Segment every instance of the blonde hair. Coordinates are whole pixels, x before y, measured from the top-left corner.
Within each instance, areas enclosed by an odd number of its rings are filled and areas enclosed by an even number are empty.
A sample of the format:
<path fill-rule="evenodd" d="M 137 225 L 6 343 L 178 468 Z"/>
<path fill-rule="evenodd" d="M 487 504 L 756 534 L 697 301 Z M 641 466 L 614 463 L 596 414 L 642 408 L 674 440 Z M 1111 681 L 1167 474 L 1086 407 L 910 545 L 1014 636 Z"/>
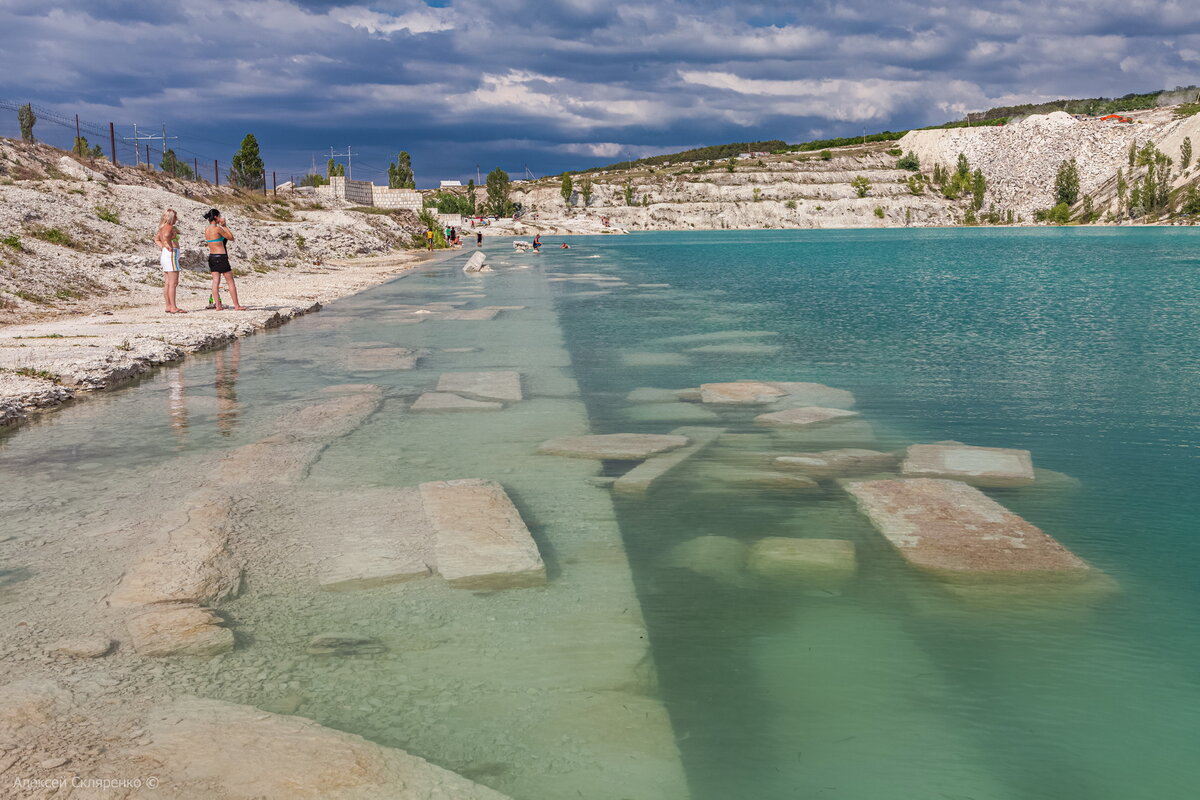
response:
<path fill-rule="evenodd" d="M 162 214 L 160 218 L 160 225 L 173 224 L 177 221 L 177 214 L 175 210 L 168 207 Z"/>

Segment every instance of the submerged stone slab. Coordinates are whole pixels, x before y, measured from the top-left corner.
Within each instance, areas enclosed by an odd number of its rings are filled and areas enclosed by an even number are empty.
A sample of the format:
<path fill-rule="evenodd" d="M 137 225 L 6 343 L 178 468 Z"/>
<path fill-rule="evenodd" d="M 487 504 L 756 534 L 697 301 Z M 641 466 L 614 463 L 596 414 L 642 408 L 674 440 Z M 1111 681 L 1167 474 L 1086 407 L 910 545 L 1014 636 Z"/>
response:
<path fill-rule="evenodd" d="M 910 446 L 900 472 L 907 477 L 945 478 L 987 488 L 1016 488 L 1034 483 L 1035 477 L 1029 450 L 981 447 L 955 444 L 951 445 L 930 444 Z"/>
<path fill-rule="evenodd" d="M 185 503 L 186 518 L 183 523 L 158 535 L 152 545 L 124 575 L 108 601 L 111 606 L 126 607 L 165 603 L 214 603 L 238 592 L 242 570 L 227 548 L 230 531 L 231 498 L 222 492 L 202 490 L 189 496 Z"/>
<path fill-rule="evenodd" d="M 855 404 L 855 398 L 851 392 L 818 383 L 806 382 L 769 382 L 770 385 L 784 392 L 785 396 L 780 402 L 791 405 L 818 406 L 836 408 L 852 408 Z"/>
<path fill-rule="evenodd" d="M 466 411 L 499 410 L 504 408 L 503 404 L 499 402 L 474 400 L 450 392 L 425 392 L 411 405 L 410 410 L 418 412 L 429 411 Z"/>
<path fill-rule="evenodd" d="M 678 401 L 677 391 L 673 390 L 648 387 L 640 387 L 633 390 L 626 396 L 626 400 L 630 403 L 634 404 L 673 403 Z"/>
<path fill-rule="evenodd" d="M 766 469 L 761 470 L 749 469 L 724 469 L 717 473 L 714 468 L 707 474 L 718 478 L 724 482 L 741 488 L 766 491 L 817 493 L 821 492 L 820 485 L 809 476 Z"/>
<path fill-rule="evenodd" d="M 900 460 L 899 455 L 874 450 L 851 448 L 846 448 L 810 453 L 800 453 L 788 456 L 781 456 L 774 459 L 773 466 L 778 469 L 800 472 L 818 480 L 882 472 L 895 469 Z"/>
<path fill-rule="evenodd" d="M 695 427 L 685 427 L 674 430 L 672 434 L 685 439 L 690 443 L 685 446 L 646 460 L 613 482 L 612 488 L 615 493 L 623 495 L 643 495 L 649 491 L 654 483 L 715 442 L 725 430 L 721 428 Z"/>
<path fill-rule="evenodd" d="M 442 312 L 433 318 L 439 320 L 464 321 L 487 321 L 494 320 L 502 309 L 496 308 L 483 308 L 479 309 L 457 310 Z"/>
<path fill-rule="evenodd" d="M 729 383 L 707 383 L 700 386 L 700 401 L 707 404 L 728 405 L 763 405 L 774 403 L 786 393 L 772 384 L 752 381 L 740 381 Z"/>
<path fill-rule="evenodd" d="M 138 654 L 149 657 L 186 656 L 214 656 L 232 650 L 234 645 L 233 633 L 220 625 L 221 619 L 209 609 L 191 605 L 163 605 L 131 619 L 126 623 L 133 645 Z"/>
<path fill-rule="evenodd" d="M 852 577 L 856 570 L 855 548 L 851 541 L 832 539 L 811 539 L 776 537 L 767 537 L 757 541 L 750 547 L 747 559 L 747 565 L 750 571 L 762 577 L 776 581 L 791 581 L 829 586 L 843 583 Z"/>
<path fill-rule="evenodd" d="M 943 581 L 954 583 L 1012 582 L 1070 582 L 1086 580 L 1093 571 L 1091 567 L 1041 530 L 1003 507 L 975 488 L 959 481 L 917 478 L 900 480 L 851 481 L 844 484 L 860 509 L 903 558 L 913 566 Z"/>
<path fill-rule="evenodd" d="M 631 367 L 662 367 L 685 366 L 691 363 L 686 355 L 679 353 L 645 352 L 628 352 L 621 355 L 621 361 L 624 366 Z"/>
<path fill-rule="evenodd" d="M 156 774 L 173 797 L 282 798 L 301 800 L 506 800 L 501 794 L 401 750 L 380 746 L 353 734 L 337 731 L 300 717 L 273 714 L 257 708 L 213 700 L 185 697 L 154 708 L 146 725 L 151 742 L 144 752 L 157 762 Z"/>
<path fill-rule="evenodd" d="M 754 419 L 755 424 L 770 426 L 790 428 L 804 428 L 835 423 L 858 416 L 857 412 L 841 409 L 806 406 L 758 415 Z"/>
<path fill-rule="evenodd" d="M 709 409 L 694 403 L 674 402 L 670 403 L 651 403 L 635 406 L 624 411 L 623 415 L 631 421 L 644 422 L 686 423 L 699 422 L 712 422 L 720 419 L 719 415 Z"/>
<path fill-rule="evenodd" d="M 419 488 L 427 517 L 434 530 L 437 570 L 450 585 L 459 588 L 486 590 L 539 586 L 545 584 L 545 568 L 536 544 L 519 513 L 500 484 L 490 480 L 464 479 L 424 483 Z"/>
<path fill-rule="evenodd" d="M 687 349 L 687 352 L 691 353 L 717 355 L 772 355 L 782 350 L 782 346 L 763 343 L 745 342 L 741 343 L 731 342 L 729 343 L 703 345 Z"/>
<path fill-rule="evenodd" d="M 662 563 L 666 566 L 687 569 L 699 575 L 711 578 L 723 584 L 742 587 L 749 583 L 744 570 L 748 551 L 747 545 L 740 540 L 725 536 L 709 535 L 694 538 L 678 544 L 665 554 Z"/>
<path fill-rule="evenodd" d="M 417 366 L 418 358 L 414 352 L 406 348 L 394 347 L 377 347 L 371 348 L 355 349 L 346 354 L 346 361 L 347 369 L 352 372 L 379 371 L 399 371 L 412 370 Z"/>
<path fill-rule="evenodd" d="M 689 445 L 689 438 L 679 435 L 639 434 L 626 433 L 559 437 L 543 442 L 538 448 L 539 454 L 606 460 L 643 460 L 651 456 Z"/>
<path fill-rule="evenodd" d="M 475 400 L 507 402 L 517 402 L 523 399 L 520 373 L 515 371 L 489 371 L 485 372 L 454 372 L 442 374 L 437 385 L 437 392 L 451 393 Z"/>
<path fill-rule="evenodd" d="M 329 492 L 309 492 L 305 526 L 318 584 L 324 591 L 352 591 L 430 576 L 433 557 L 433 532 L 426 517 L 418 488 L 366 488 Z"/>

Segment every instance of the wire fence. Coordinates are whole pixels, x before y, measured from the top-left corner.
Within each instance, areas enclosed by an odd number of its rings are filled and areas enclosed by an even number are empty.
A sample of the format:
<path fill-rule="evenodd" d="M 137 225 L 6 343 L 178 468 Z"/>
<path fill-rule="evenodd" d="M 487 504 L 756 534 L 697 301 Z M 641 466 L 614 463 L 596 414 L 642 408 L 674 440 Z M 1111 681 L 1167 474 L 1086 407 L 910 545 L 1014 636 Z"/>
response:
<path fill-rule="evenodd" d="M 287 181 L 297 184 L 310 170 L 288 165 L 286 169 L 270 169 L 255 177 L 235 175 L 229 162 L 214 156 L 216 145 L 231 153 L 240 148 L 240 143 L 220 142 L 165 126 L 147 126 L 131 123 L 98 122 L 31 104 L 36 120 L 33 130 L 35 140 L 68 151 L 99 156 L 121 165 L 143 166 L 169 174 L 176 178 L 217 185 L 250 184 L 243 187 L 266 192 Z M 0 98 L 0 137 L 21 139 L 21 130 L 17 113 L 26 104 Z"/>

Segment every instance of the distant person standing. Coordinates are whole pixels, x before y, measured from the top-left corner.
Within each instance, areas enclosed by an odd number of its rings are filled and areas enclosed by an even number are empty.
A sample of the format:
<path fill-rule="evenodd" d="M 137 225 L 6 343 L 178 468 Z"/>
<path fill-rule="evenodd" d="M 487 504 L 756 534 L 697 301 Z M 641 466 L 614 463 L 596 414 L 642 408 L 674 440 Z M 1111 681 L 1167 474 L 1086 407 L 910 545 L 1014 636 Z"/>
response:
<path fill-rule="evenodd" d="M 178 214 L 172 209 L 168 208 L 161 214 L 160 223 L 153 242 L 160 247 L 160 263 L 163 273 L 164 286 L 163 290 L 166 309 L 166 313 L 188 313 L 177 306 L 176 293 L 180 275 L 179 254 L 179 238 L 176 226 Z"/>
<path fill-rule="evenodd" d="M 480 229 L 476 234 L 477 247 L 482 247 L 483 233 Z"/>
<path fill-rule="evenodd" d="M 427 227 L 427 229 L 425 233 L 425 237 L 428 251 L 432 252 L 434 248 L 434 232 L 431 227 Z"/>
<path fill-rule="evenodd" d="M 224 276 L 235 310 L 248 310 L 239 301 L 234 278 L 227 251 L 227 243 L 234 241 L 234 237 L 225 219 L 219 210 L 212 208 L 203 217 L 210 223 L 205 231 L 205 243 L 209 248 L 208 262 L 212 278 L 212 297 L 215 310 L 224 310 L 219 295 L 221 277 Z"/>

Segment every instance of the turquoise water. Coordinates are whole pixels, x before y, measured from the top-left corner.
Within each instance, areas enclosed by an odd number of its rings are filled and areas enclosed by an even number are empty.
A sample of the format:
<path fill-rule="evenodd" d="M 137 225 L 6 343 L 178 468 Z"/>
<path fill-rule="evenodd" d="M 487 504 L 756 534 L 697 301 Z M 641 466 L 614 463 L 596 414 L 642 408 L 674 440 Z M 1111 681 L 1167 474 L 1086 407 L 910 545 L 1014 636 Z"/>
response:
<path fill-rule="evenodd" d="M 588 270 L 630 283 L 601 298 L 571 299 L 595 285 L 558 282 L 567 339 L 597 431 L 664 431 L 669 425 L 631 422 L 623 395 L 639 386 L 682 388 L 709 381 L 751 379 L 816 381 L 851 390 L 885 446 L 952 439 L 976 445 L 1029 448 L 1036 464 L 1082 481 L 1075 492 L 995 492 L 997 498 L 1116 579 L 1123 592 L 1087 614 L 969 611 L 937 596 L 878 547 L 878 539 L 835 492 L 816 497 L 713 490 L 700 465 L 645 502 L 622 504 L 622 522 L 651 630 L 662 682 L 696 797 L 1119 799 L 1193 796 L 1200 782 L 1193 746 L 1200 727 L 1200 629 L 1197 625 L 1200 447 L 1200 234 L 1186 229 L 1138 230 L 986 230 L 657 233 L 578 242 L 569 271 Z M 756 591 L 678 568 L 669 555 L 677 545 L 701 534 L 752 540 L 764 535 L 847 537 L 858 541 L 861 569 L 856 581 L 836 596 Z M 673 337 L 733 329 L 776 333 L 730 340 L 779 345 L 777 353 L 692 353 Z M 627 352 L 683 353 L 688 363 L 631 368 Z M 732 430 L 753 431 L 742 419 Z"/>
<path fill-rule="evenodd" d="M 673 757 L 665 728 L 627 723 L 664 700 L 695 799 L 1120 800 L 1194 797 L 1200 778 L 1192 751 L 1200 723 L 1199 537 L 1200 353 L 1200 235 L 1188 230 L 967 230 L 661 233 L 571 239 L 572 249 L 518 257 L 493 244 L 495 275 L 467 277 L 449 263 L 372 290 L 304 319 L 72 406 L 0 437 L 6 489 L 0 495 L 0 618 L 46 620 L 52 638 L 115 624 L 97 605 L 139 550 L 130 523 L 173 508 L 226 450 L 264 438 L 282 411 L 323 400 L 331 384 L 369 382 L 383 387 L 384 404 L 369 421 L 324 452 L 301 487 L 246 503 L 247 592 L 221 606 L 240 642 L 214 673 L 204 661 L 168 660 L 155 665 L 178 690 L 276 709 L 281 696 L 301 698 L 295 713 L 423 756 L 524 800 L 622 797 L 655 800 Z M 1032 450 L 1035 466 L 1067 476 L 1040 487 L 992 494 L 1119 582 L 1121 593 L 1087 609 L 1028 599 L 1000 609 L 964 607 L 899 561 L 834 485 L 812 494 L 747 487 L 730 478 L 772 454 L 824 448 L 761 431 L 745 410 L 705 415 L 693 404 L 632 405 L 625 396 L 636 387 L 676 389 L 735 379 L 816 381 L 851 391 L 871 428 L 859 443 L 883 449 L 941 440 Z M 495 478 L 512 494 L 548 561 L 550 588 L 478 596 L 420 582 L 348 594 L 316 591 L 305 543 L 332 527 L 314 513 L 325 498 L 463 476 Z M 632 590 L 605 491 L 593 485 L 590 463 L 533 455 L 538 441 L 588 427 L 594 432 L 666 432 L 680 425 L 717 425 L 730 433 L 640 500 L 618 498 L 616 510 L 657 666 L 657 690 L 647 690 L 637 648 L 593 636 L 627 613 Z M 688 543 L 705 536 L 746 543 L 768 536 L 851 539 L 860 569 L 845 586 L 780 588 L 753 582 L 723 553 L 686 556 Z M 407 405 L 445 370 L 520 369 L 529 399 L 505 412 L 438 416 L 411 415 Z M 389 643 L 389 653 L 339 662 L 303 657 L 306 637 L 332 629 L 358 631 Z M 407 322 L 398 305 L 449 300 L 466 306 L 525 305 L 488 322 Z M 354 370 L 346 356 L 372 343 L 419 349 L 424 360 L 413 372 Z M 122 682 L 146 674 L 146 665 L 123 648 L 98 666 Z M 35 651 L 44 643 L 11 630 L 2 644 Z M 9 663 L 13 675 L 37 670 L 36 662 Z"/>

